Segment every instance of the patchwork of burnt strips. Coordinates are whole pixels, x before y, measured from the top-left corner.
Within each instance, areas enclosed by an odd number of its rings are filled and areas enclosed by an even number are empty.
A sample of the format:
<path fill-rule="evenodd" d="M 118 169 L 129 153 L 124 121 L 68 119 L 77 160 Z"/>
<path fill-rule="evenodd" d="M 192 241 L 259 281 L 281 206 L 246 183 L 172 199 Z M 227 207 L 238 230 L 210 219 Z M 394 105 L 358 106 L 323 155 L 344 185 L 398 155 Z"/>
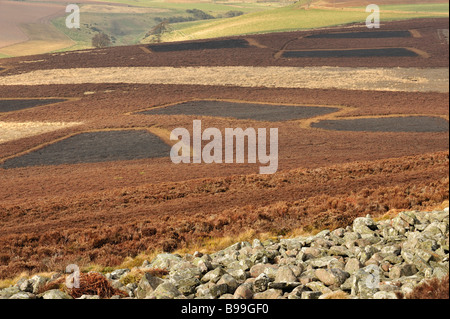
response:
<path fill-rule="evenodd" d="M 218 40 L 204 41 L 188 42 L 174 43 L 149 45 L 148 47 L 151 51 L 158 52 L 184 51 L 209 50 L 228 49 L 247 48 L 251 45 L 244 39 L 227 39 L 225 40 Z"/>
<path fill-rule="evenodd" d="M 419 56 L 417 53 L 407 48 L 372 48 L 368 49 L 351 49 L 329 50 L 303 50 L 287 51 L 283 52 L 282 57 L 287 58 L 360 58 L 383 57 L 415 57 Z"/>
<path fill-rule="evenodd" d="M 348 39 L 369 38 L 373 39 L 388 38 L 405 38 L 412 37 L 411 31 L 401 30 L 396 30 L 394 31 L 370 31 L 348 32 L 338 32 L 328 33 L 314 34 L 304 37 L 307 38 L 315 38 L 336 39 Z"/>

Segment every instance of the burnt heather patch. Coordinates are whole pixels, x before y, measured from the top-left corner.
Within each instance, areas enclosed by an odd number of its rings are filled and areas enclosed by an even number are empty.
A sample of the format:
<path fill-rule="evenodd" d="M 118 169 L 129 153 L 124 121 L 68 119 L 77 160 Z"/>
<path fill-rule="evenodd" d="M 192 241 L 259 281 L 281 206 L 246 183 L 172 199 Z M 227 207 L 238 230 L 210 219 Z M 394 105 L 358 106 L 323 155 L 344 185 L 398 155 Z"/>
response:
<path fill-rule="evenodd" d="M 227 40 L 201 41 L 202 42 L 185 42 L 179 43 L 167 44 L 151 45 L 147 47 L 154 52 L 161 52 L 182 51 L 201 50 L 222 49 L 226 49 L 245 48 L 249 47 L 249 43 L 243 39 L 229 39 Z"/>
<path fill-rule="evenodd" d="M 373 118 L 348 119 L 344 120 L 324 120 L 317 123 L 313 123 L 312 127 L 320 128 L 329 130 L 344 131 L 378 132 L 417 132 L 421 133 L 430 132 L 449 132 L 449 123 L 444 119 L 436 117 L 414 116 L 409 116 L 407 117 Z"/>
<path fill-rule="evenodd" d="M 9 112 L 16 111 L 29 108 L 51 104 L 58 103 L 66 101 L 66 99 L 9 99 L 1 100 L 0 98 L 0 113 L 5 112 Z"/>
<path fill-rule="evenodd" d="M 372 49 L 352 49 L 348 50 L 344 49 L 340 50 L 315 50 L 293 51 L 287 51 L 283 52 L 282 57 L 287 58 L 348 58 L 355 58 L 378 57 L 414 57 L 418 56 L 418 54 L 406 48 L 380 48 L 376 49 L 370 48 Z"/>
<path fill-rule="evenodd" d="M 22 156 L 10 159 L 4 162 L 2 168 L 12 168 L 32 166 L 69 164 L 88 163 L 154 158 L 168 157 L 170 152 L 170 147 L 156 136 L 144 130 L 129 130 L 125 131 L 111 131 L 91 132 L 79 134 Z"/>
<path fill-rule="evenodd" d="M 315 34 L 307 36 L 306 38 L 319 38 L 340 39 L 346 39 L 369 38 L 375 38 L 373 39 L 382 38 L 402 38 L 411 37 L 411 33 L 405 30 L 403 31 L 397 30 L 399 31 L 372 31 L 350 32 L 337 32 L 333 33 Z"/>
<path fill-rule="evenodd" d="M 274 122 L 308 118 L 331 113 L 338 111 L 338 108 L 326 107 L 298 106 L 265 104 L 241 102 L 215 101 L 204 100 L 185 102 L 165 107 L 153 109 L 141 112 L 141 114 L 154 115 L 190 115 L 220 117 L 228 117 L 232 118 Z"/>

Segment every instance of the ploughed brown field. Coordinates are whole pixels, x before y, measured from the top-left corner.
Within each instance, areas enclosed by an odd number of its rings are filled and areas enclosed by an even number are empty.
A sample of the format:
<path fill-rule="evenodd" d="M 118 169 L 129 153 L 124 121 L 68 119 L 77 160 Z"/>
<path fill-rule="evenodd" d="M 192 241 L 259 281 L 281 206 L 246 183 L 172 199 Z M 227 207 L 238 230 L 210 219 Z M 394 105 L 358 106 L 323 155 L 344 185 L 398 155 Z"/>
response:
<path fill-rule="evenodd" d="M 448 90 L 441 89 L 448 83 L 448 46 L 438 30 L 448 29 L 448 19 L 422 19 L 384 24 L 382 31 L 399 31 L 396 37 L 365 37 L 307 36 L 334 33 L 368 31 L 364 26 L 357 25 L 323 30 L 247 36 L 208 42 L 157 45 L 153 48 L 145 45 L 42 55 L 0 60 L 0 138 L 0 278 L 10 277 L 24 271 L 34 272 L 64 269 L 67 264 L 115 266 L 126 257 L 155 250 L 174 251 L 212 237 L 234 236 L 250 231 L 283 235 L 300 228 L 309 230 L 347 226 L 355 217 L 369 214 L 380 216 L 394 209 L 423 209 L 436 206 L 448 199 L 449 179 Z M 279 171 L 273 175 L 258 175 L 259 164 L 173 164 L 169 158 L 170 132 L 178 126 L 192 130 L 192 122 L 200 118 L 204 128 L 279 128 Z M 324 78 L 323 87 L 246 85 L 208 85 L 193 77 L 192 83 L 153 83 L 151 78 L 133 80 L 151 67 L 176 67 L 166 77 L 173 80 L 188 67 L 232 67 L 279 67 L 273 77 L 282 80 L 284 67 L 346 67 L 361 71 L 376 70 L 380 86 L 377 90 L 356 78 L 335 78 L 334 82 L 346 82 L 348 89 L 336 88 L 330 77 Z M 386 56 L 362 55 L 287 57 L 286 52 L 362 49 L 370 51 L 382 48 L 405 48 L 414 54 Z M 93 68 L 125 68 L 131 75 L 124 83 L 102 82 Z M 396 67 L 404 68 L 402 83 L 385 73 Z M 59 73 L 72 69 L 89 80 L 78 81 Z M 447 78 L 442 78 L 441 73 L 424 72 L 447 69 Z M 297 108 L 298 114 L 293 118 L 289 108 Z M 425 86 L 432 81 L 442 86 Z M 55 129 L 49 129 L 47 123 L 55 123 Z"/>

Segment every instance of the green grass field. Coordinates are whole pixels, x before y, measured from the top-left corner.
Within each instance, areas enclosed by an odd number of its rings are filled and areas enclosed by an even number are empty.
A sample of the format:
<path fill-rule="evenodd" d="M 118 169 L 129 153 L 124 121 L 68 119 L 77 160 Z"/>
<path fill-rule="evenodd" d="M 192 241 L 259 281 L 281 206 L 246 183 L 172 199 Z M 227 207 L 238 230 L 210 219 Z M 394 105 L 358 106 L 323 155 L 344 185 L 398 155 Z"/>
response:
<path fill-rule="evenodd" d="M 133 13 L 127 13 L 125 8 L 123 13 L 115 12 L 116 13 L 94 12 L 83 12 L 83 5 L 81 5 L 81 24 L 80 29 L 69 29 L 65 27 L 65 17 L 58 18 L 52 21 L 53 25 L 57 27 L 61 32 L 77 43 L 67 50 L 73 50 L 91 48 L 91 38 L 98 32 L 103 32 L 107 34 L 114 40 L 113 45 L 130 45 L 139 43 L 154 26 L 159 23 L 156 18 L 163 19 L 176 16 L 181 16 L 186 17 L 190 15 L 185 11 L 188 9 L 198 9 L 214 16 L 233 10 L 245 12 L 245 13 L 271 9 L 271 6 L 279 7 L 281 3 L 269 3 L 262 4 L 250 3 L 236 4 L 230 5 L 226 4 L 204 3 L 168 3 L 159 1 L 141 0 L 143 1 L 127 0 L 113 0 L 107 2 L 112 2 L 148 8 L 165 9 L 165 12 Z M 115 9 L 120 11 L 120 6 Z"/>
<path fill-rule="evenodd" d="M 252 13 L 229 19 L 223 19 L 211 21 L 201 21 L 193 23 L 182 23 L 173 25 L 174 31 L 165 35 L 162 41 L 176 41 L 219 37 L 263 33 L 289 31 L 318 28 L 329 26 L 333 26 L 365 21 L 368 15 L 364 9 L 351 11 L 341 10 L 324 10 L 314 9 L 308 10 L 300 9 L 298 4 L 286 7 L 260 12 Z M 385 21 L 438 16 L 433 13 L 422 13 L 412 12 L 408 13 L 390 12 L 385 12 L 381 11 L 381 19 Z M 443 11 L 446 6 L 436 6 L 432 9 L 439 9 Z M 403 6 L 396 6 L 395 7 L 400 8 Z"/>

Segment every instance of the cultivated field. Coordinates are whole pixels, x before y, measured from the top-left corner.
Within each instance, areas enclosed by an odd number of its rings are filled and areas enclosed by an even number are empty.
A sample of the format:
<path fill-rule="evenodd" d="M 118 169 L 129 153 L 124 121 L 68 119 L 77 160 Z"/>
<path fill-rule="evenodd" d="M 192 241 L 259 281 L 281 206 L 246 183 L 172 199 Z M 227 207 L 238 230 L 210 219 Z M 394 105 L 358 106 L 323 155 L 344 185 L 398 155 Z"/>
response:
<path fill-rule="evenodd" d="M 0 278 L 9 278 L 24 272 L 59 271 L 72 262 L 91 270 L 95 265 L 116 267 L 126 261 L 128 267 L 142 263 L 143 256 L 159 251 L 168 252 L 219 249 L 222 237 L 250 239 L 259 236 L 287 236 L 303 231 L 312 232 L 349 225 L 355 217 L 372 214 L 375 218 L 396 210 L 440 207 L 448 198 L 449 166 L 448 105 L 448 43 L 438 34 L 448 28 L 448 17 L 383 23 L 383 31 L 393 31 L 388 38 L 385 34 L 338 37 L 329 35 L 348 32 L 368 32 L 361 24 L 333 28 L 227 38 L 205 41 L 129 46 L 2 59 L 0 65 L 0 163 Z M 258 175 L 259 164 L 173 164 L 169 158 L 170 132 L 179 126 L 191 131 L 195 119 L 201 119 L 204 128 L 272 128 L 279 128 L 279 171 L 271 176 Z M 297 107 L 299 112 L 287 117 L 285 109 Z M 378 49 L 398 49 L 382 55 L 374 54 Z M 324 56 L 316 52 L 339 50 L 338 54 Z"/>
<path fill-rule="evenodd" d="M 29 55 L 49 52 L 55 50 L 66 48 L 74 44 L 72 40 L 56 29 L 50 22 L 52 19 L 65 14 L 65 6 L 58 3 L 31 3 L 12 1 L 1 1 L 0 8 L 0 55 L 13 56 Z"/>
<path fill-rule="evenodd" d="M 285 7 L 266 11 L 251 13 L 230 19 L 222 19 L 211 21 L 204 21 L 179 23 L 172 26 L 175 30 L 163 36 L 163 41 L 177 41 L 199 39 L 248 34 L 287 31 L 318 28 L 341 25 L 359 22 L 365 22 L 368 15 L 365 11 L 365 7 L 353 8 L 336 8 L 330 5 L 326 6 L 321 6 L 315 2 L 306 10 L 306 1 L 299 1 L 298 3 Z M 429 8 L 425 5 L 423 11 L 418 11 L 414 8 L 407 6 L 398 5 L 392 9 L 387 6 L 386 10 L 381 6 L 382 21 L 387 21 L 394 20 L 436 16 L 448 16 L 448 4 L 438 4 L 431 12 Z M 357 4 L 361 5 L 363 3 L 359 2 Z"/>

